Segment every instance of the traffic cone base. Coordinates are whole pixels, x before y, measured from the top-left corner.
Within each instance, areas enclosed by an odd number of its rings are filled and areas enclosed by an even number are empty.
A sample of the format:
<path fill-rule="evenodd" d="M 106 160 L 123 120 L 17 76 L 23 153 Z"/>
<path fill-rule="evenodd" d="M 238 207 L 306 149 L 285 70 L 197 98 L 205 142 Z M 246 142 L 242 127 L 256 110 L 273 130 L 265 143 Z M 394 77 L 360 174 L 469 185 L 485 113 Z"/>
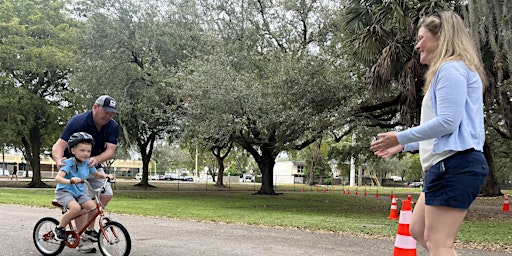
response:
<path fill-rule="evenodd" d="M 396 237 L 394 251 L 393 256 L 417 256 L 416 247 L 416 241 L 412 237 L 409 230 L 409 226 L 411 222 L 412 216 L 412 208 L 411 201 L 405 200 L 402 205 L 402 209 L 400 213 L 399 223 Z"/>

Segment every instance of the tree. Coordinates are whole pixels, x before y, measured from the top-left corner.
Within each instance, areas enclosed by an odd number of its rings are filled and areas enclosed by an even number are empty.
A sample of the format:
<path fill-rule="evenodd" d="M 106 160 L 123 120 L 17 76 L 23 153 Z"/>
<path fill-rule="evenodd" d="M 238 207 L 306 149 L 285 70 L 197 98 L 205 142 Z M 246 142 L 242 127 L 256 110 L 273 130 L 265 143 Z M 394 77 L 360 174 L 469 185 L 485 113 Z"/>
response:
<path fill-rule="evenodd" d="M 512 82 L 510 73 L 512 66 L 512 53 L 510 32 L 512 29 L 512 14 L 509 12 L 512 7 L 512 2 L 508 1 L 487 1 L 469 1 L 463 10 L 463 15 L 470 28 L 471 33 L 477 46 L 480 50 L 486 71 L 488 76 L 489 84 L 485 92 L 486 122 L 487 130 L 491 129 L 494 131 L 488 133 L 484 152 L 490 168 L 490 172 L 484 185 L 481 191 L 481 194 L 491 196 L 502 195 L 498 179 L 498 166 L 503 166 L 503 162 L 508 162 L 509 154 L 500 154 L 504 146 L 509 153 L 512 148 L 510 142 L 512 139 Z M 510 169 L 503 169 L 508 171 L 508 175 L 503 175 L 505 179 L 504 181 L 508 181 L 510 174 Z M 499 158 L 495 162 L 495 156 L 503 156 Z M 508 141 L 508 143 L 501 144 L 504 141 Z"/>
<path fill-rule="evenodd" d="M 118 99 L 120 112 L 117 118 L 123 130 L 122 140 L 128 145 L 135 145 L 140 152 L 143 164 L 143 176 L 139 186 L 149 186 L 148 169 L 153 152 L 155 142 L 160 139 L 173 140 L 173 134 L 178 133 L 178 125 L 181 113 L 181 102 L 177 97 L 174 76 L 177 66 L 195 52 L 201 41 L 198 33 L 200 29 L 193 3 L 178 1 L 174 7 L 171 3 L 162 3 L 158 1 L 116 1 L 77 2 L 75 8 L 77 12 L 76 16 L 82 20 L 84 28 L 81 32 L 82 38 L 82 73 L 73 80 L 90 94 L 101 92 L 108 93 Z M 110 85 L 107 89 L 104 85 Z"/>
<path fill-rule="evenodd" d="M 67 1 L 54 1 L 50 2 L 39 0 L 18 0 L 16 1 L 1 1 L 0 6 L 0 80 L 4 95 L 10 95 L 0 100 L 0 109 L 6 111 L 1 121 L 3 129 L 2 136 L 8 144 L 20 149 L 29 163 L 33 171 L 33 176 L 29 186 L 34 187 L 44 187 L 48 185 L 41 181 L 40 164 L 41 149 L 48 149 L 58 136 L 59 131 L 58 126 L 61 115 L 66 116 L 66 111 L 59 111 L 66 106 L 66 93 L 73 90 L 69 87 L 68 78 L 74 67 L 70 61 L 74 52 L 76 24 L 65 15 L 64 8 Z"/>
<path fill-rule="evenodd" d="M 277 1 L 272 4 L 261 1 L 206 1 L 201 1 L 201 6 L 212 18 L 204 22 L 215 31 L 221 47 L 214 40 L 215 57 L 207 60 L 198 65 L 192 65 L 195 74 L 208 73 L 201 80 L 205 85 L 199 89 L 217 96 L 201 109 L 212 109 L 216 117 L 222 114 L 225 129 L 221 133 L 248 151 L 255 160 L 262 174 L 262 185 L 258 193 L 263 194 L 275 194 L 273 187 L 273 169 L 277 155 L 284 150 L 299 150 L 314 142 L 326 132 L 342 126 L 346 121 L 353 106 L 357 105 L 358 98 L 352 92 L 358 88 L 351 85 L 353 79 L 349 76 L 344 62 L 329 54 L 333 46 L 330 39 L 333 33 L 330 21 L 339 5 L 317 1 Z M 206 71 L 201 66 L 209 66 L 211 70 Z"/>

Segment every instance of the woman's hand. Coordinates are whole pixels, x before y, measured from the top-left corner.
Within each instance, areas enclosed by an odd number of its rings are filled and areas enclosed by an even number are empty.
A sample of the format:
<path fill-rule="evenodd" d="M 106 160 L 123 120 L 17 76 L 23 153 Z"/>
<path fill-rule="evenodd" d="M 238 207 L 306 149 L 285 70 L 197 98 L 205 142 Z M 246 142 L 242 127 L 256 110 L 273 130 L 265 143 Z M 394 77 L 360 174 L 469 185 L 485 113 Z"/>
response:
<path fill-rule="evenodd" d="M 397 133 L 395 132 L 388 132 L 384 133 L 380 133 L 376 136 L 380 139 L 370 144 L 370 150 L 374 152 L 374 154 L 380 157 L 386 158 L 396 154 L 402 151 L 403 150 L 403 146 L 399 144 L 397 137 Z"/>
<path fill-rule="evenodd" d="M 376 155 L 383 158 L 388 158 L 396 154 L 401 152 L 403 150 L 403 146 L 402 145 L 398 145 L 387 149 L 376 151 L 373 153 Z"/>
<path fill-rule="evenodd" d="M 374 152 L 383 150 L 399 145 L 396 132 L 389 132 L 385 133 L 381 133 L 377 134 L 378 140 L 372 143 L 371 142 L 370 149 Z"/>

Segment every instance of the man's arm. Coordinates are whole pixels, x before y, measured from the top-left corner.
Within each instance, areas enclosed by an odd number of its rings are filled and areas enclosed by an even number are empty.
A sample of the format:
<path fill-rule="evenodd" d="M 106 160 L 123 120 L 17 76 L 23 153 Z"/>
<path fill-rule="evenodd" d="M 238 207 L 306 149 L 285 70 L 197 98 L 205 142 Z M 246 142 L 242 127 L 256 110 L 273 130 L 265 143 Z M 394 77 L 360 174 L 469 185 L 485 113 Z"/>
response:
<path fill-rule="evenodd" d="M 107 142 L 105 151 L 99 155 L 95 156 L 89 158 L 89 167 L 96 166 L 100 163 L 107 161 L 113 157 L 115 153 L 115 150 L 117 146 L 116 144 L 110 143 Z"/>
<path fill-rule="evenodd" d="M 64 139 L 59 138 L 53 146 L 52 149 L 52 157 L 58 167 L 60 167 L 66 165 L 63 163 L 64 157 L 64 152 L 66 149 L 68 145 L 67 141 L 63 140 Z"/>

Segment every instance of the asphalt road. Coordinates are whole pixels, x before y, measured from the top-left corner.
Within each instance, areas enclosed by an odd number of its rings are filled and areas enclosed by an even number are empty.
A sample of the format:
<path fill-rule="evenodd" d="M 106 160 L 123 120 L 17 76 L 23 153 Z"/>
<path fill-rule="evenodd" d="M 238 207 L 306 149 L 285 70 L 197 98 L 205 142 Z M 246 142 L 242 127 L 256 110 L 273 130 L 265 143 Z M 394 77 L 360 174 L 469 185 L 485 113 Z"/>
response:
<path fill-rule="evenodd" d="M 206 256 L 214 255 L 231 256 L 245 255 L 258 256 L 277 255 L 282 256 L 315 255 L 372 256 L 393 255 L 394 241 L 349 237 L 336 234 L 311 232 L 286 229 L 257 227 L 240 225 L 211 223 L 176 220 L 172 219 L 122 215 L 113 214 L 112 218 L 125 226 L 129 232 L 132 239 L 132 255 L 139 256 L 161 256 L 165 255 L 182 256 L 193 256 L 197 255 Z M 31 255 L 39 255 L 31 237 L 34 225 L 40 218 L 49 216 L 60 220 L 60 210 L 0 204 L 0 255 L 6 256 Z M 507 253 L 468 250 L 458 249 L 459 256 L 499 256 L 512 255 Z M 66 247 L 61 255 L 85 255 L 75 250 Z M 418 256 L 428 255 L 422 248 L 418 248 Z M 86 255 L 102 255 L 98 253 Z"/>

